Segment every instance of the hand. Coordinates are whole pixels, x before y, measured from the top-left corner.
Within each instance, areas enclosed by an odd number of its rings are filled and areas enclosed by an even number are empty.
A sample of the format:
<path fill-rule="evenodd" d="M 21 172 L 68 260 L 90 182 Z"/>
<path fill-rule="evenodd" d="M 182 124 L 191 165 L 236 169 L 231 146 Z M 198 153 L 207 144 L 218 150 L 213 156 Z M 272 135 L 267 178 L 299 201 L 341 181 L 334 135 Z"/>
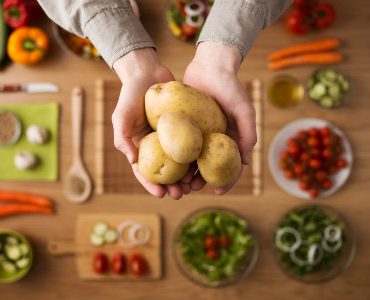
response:
<path fill-rule="evenodd" d="M 240 151 L 243 165 L 250 163 L 250 153 L 257 140 L 256 134 L 255 115 L 255 111 L 246 94 L 243 86 L 236 76 L 241 63 L 241 56 L 239 52 L 231 47 L 222 44 L 211 42 L 202 42 L 198 47 L 195 57 L 189 65 L 184 75 L 183 82 L 198 89 L 216 100 L 222 109 L 226 116 L 228 121 L 228 127 L 227 134 L 237 142 Z M 201 177 L 198 172 L 192 179 L 186 178 L 190 182 L 192 189 L 199 190 L 207 183 Z M 217 188 L 213 191 L 218 195 L 222 195 L 228 191 L 234 186 L 236 182 L 224 188 Z"/>
<path fill-rule="evenodd" d="M 147 121 L 144 100 L 145 94 L 149 87 L 156 83 L 172 81 L 174 77 L 167 69 L 160 64 L 153 49 L 149 48 L 145 48 L 132 51 L 116 61 L 113 66 L 122 82 L 122 87 L 118 103 L 112 116 L 112 120 L 114 132 L 114 142 L 117 149 L 124 153 L 131 165 L 134 173 L 138 180 L 148 192 L 157 197 L 163 198 L 167 192 L 173 199 L 180 199 L 185 194 L 189 193 L 191 189 L 189 184 L 182 184 L 160 185 L 149 182 L 140 174 L 136 163 L 138 158 L 137 147 L 140 140 L 152 131 Z"/>

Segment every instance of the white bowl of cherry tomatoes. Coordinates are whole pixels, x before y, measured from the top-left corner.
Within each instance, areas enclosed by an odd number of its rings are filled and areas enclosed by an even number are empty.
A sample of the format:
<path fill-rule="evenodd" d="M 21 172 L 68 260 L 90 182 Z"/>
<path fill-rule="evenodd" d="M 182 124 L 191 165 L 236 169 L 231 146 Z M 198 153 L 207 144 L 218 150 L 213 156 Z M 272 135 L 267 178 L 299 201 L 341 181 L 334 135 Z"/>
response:
<path fill-rule="evenodd" d="M 320 119 L 309 118 L 298 120 L 287 125 L 276 135 L 270 146 L 268 162 L 270 171 L 276 183 L 286 192 L 298 198 L 307 199 L 330 196 L 341 188 L 347 180 L 351 172 L 353 161 L 353 156 L 351 146 L 348 140 L 344 134 L 339 128 L 328 122 Z"/>

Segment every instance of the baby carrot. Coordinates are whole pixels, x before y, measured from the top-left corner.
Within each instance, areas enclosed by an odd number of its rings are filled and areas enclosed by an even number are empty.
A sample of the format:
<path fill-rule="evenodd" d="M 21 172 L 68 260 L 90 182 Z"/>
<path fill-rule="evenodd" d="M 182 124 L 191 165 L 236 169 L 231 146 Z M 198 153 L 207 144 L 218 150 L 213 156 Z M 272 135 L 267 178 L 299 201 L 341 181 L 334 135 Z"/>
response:
<path fill-rule="evenodd" d="M 0 190 L 0 202 L 8 202 L 21 203 L 38 205 L 43 206 L 51 206 L 51 201 L 49 198 L 28 193 L 21 192 L 9 191 Z"/>
<path fill-rule="evenodd" d="M 322 53 L 309 54 L 305 54 L 291 57 L 268 63 L 268 69 L 273 70 L 278 70 L 297 65 L 313 64 L 318 65 L 335 63 L 339 62 L 343 60 L 342 54 L 338 52 L 320 52 Z"/>
<path fill-rule="evenodd" d="M 340 40 L 337 38 L 326 38 L 322 39 L 313 41 L 306 43 L 294 45 L 278 51 L 271 53 L 268 57 L 268 61 L 272 61 L 299 54 L 314 52 L 320 52 L 324 51 L 333 50 L 340 46 Z"/>
<path fill-rule="evenodd" d="M 36 205 L 28 204 L 7 204 L 9 205 L 4 205 L 0 206 L 0 217 L 5 217 L 13 215 L 22 214 L 38 213 L 43 214 L 53 214 L 53 209 L 50 207 Z"/>

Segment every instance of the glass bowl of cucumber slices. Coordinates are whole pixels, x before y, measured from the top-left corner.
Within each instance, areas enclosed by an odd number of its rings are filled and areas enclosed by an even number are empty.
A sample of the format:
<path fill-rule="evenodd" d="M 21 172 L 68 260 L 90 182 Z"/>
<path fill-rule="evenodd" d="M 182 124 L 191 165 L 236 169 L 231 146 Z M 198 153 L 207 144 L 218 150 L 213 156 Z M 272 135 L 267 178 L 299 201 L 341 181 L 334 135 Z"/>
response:
<path fill-rule="evenodd" d="M 349 90 L 349 81 L 344 75 L 337 71 L 330 69 L 317 69 L 311 76 L 306 83 L 307 93 L 310 99 L 324 108 L 331 109 L 339 107 L 343 105 L 345 97 Z"/>
<path fill-rule="evenodd" d="M 24 277 L 30 270 L 32 265 L 33 259 L 33 254 L 32 249 L 30 245 L 26 239 L 20 234 L 14 231 L 6 230 L 0 230 L 0 283 L 10 283 L 18 281 Z"/>
<path fill-rule="evenodd" d="M 355 236 L 349 224 L 345 218 L 331 207 L 320 205 L 303 205 L 295 208 L 286 213 L 280 220 L 274 232 L 273 241 L 273 248 L 279 265 L 288 276 L 294 279 L 307 283 L 320 283 L 328 281 L 339 275 L 349 267 L 355 254 L 356 244 Z"/>

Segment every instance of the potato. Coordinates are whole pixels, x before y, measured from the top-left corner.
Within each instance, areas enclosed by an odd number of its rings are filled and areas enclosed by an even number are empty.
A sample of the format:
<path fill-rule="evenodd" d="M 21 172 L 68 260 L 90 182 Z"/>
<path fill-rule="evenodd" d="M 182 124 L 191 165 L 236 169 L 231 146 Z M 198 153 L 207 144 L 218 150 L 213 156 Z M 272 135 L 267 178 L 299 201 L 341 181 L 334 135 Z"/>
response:
<path fill-rule="evenodd" d="M 203 139 L 202 133 L 192 120 L 192 119 L 182 112 L 169 112 L 161 115 L 158 121 L 157 128 L 158 137 L 161 145 L 165 153 L 171 157 L 175 161 L 182 164 L 186 164 L 196 160 L 198 157 L 202 149 Z"/>
<path fill-rule="evenodd" d="M 207 182 L 215 187 L 224 187 L 234 182 L 237 178 L 241 170 L 241 156 L 236 142 L 227 135 L 218 133 L 211 133 L 204 136 L 203 149 L 197 161 L 199 170 L 202 176 Z"/>
<path fill-rule="evenodd" d="M 160 83 L 152 86 L 147 92 L 145 98 L 145 108 L 148 121 L 151 127 L 155 130 L 157 130 L 157 124 L 161 115 L 167 112 L 183 112 L 193 119 L 195 123 L 200 129 L 203 134 L 214 132 L 225 133 L 227 124 L 226 119 L 222 111 L 214 99 L 189 86 L 188 86 L 176 81 L 172 81 L 167 83 Z"/>
<path fill-rule="evenodd" d="M 161 146 L 159 141 L 157 132 L 153 132 L 142 139 L 139 144 L 138 155 L 138 167 L 140 174 L 144 176 L 148 181 L 160 184 L 171 184 L 176 182 L 184 176 L 188 170 L 190 164 L 180 164 L 171 159 L 163 150 Z"/>

